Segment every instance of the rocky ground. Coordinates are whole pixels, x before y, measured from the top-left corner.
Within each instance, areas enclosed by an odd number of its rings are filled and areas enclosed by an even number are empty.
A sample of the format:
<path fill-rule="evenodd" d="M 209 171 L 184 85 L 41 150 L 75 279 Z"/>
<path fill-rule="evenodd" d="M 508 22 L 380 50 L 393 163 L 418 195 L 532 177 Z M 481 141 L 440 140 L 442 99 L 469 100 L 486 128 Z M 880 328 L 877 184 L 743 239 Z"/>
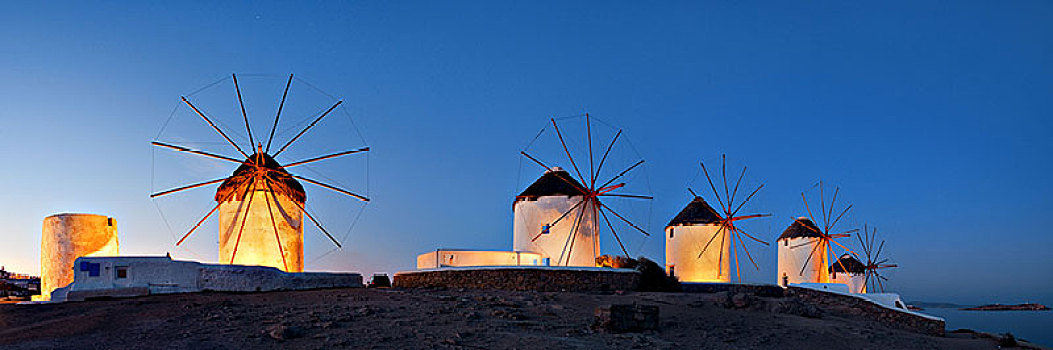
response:
<path fill-rule="evenodd" d="M 540 349 L 563 348 L 600 349 L 623 348 L 802 349 L 825 348 L 887 349 L 996 349 L 998 340 L 965 333 L 948 333 L 947 337 L 928 336 L 889 328 L 871 321 L 837 317 L 809 305 L 790 300 L 768 300 L 764 298 L 732 298 L 725 294 L 645 293 L 576 293 L 446 290 L 331 289 L 327 290 L 241 294 L 211 293 L 153 296 L 130 299 L 35 305 L 0 305 L 0 349 L 70 348 L 83 349 L 203 349 L 286 348 L 309 349 L 356 348 L 443 349 Z M 659 306 L 659 329 L 625 333 L 612 333 L 593 329 L 595 308 L 601 305 L 634 303 Z"/>

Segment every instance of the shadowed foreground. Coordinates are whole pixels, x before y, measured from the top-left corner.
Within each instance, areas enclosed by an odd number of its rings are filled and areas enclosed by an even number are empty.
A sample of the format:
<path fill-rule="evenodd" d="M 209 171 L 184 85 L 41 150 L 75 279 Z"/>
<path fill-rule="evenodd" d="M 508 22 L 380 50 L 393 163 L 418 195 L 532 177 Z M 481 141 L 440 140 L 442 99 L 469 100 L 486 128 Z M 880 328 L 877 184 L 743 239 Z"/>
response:
<path fill-rule="evenodd" d="M 556 348 L 665 348 L 764 349 L 845 348 L 996 349 L 998 344 L 988 339 L 972 339 L 965 335 L 942 338 L 892 329 L 864 320 L 846 319 L 825 314 L 816 318 L 758 310 L 724 308 L 715 294 L 654 293 L 599 294 L 490 291 L 335 289 L 327 290 L 241 294 L 211 293 L 154 296 L 131 299 L 40 305 L 0 305 L 0 347 L 7 349 L 64 348 L 94 349 L 115 348 L 176 349 L 298 348 L 319 349 L 338 347 L 387 348 L 500 348 L 533 349 Z M 599 333 L 590 329 L 596 305 L 635 303 L 660 306 L 660 330 L 618 334 Z"/>

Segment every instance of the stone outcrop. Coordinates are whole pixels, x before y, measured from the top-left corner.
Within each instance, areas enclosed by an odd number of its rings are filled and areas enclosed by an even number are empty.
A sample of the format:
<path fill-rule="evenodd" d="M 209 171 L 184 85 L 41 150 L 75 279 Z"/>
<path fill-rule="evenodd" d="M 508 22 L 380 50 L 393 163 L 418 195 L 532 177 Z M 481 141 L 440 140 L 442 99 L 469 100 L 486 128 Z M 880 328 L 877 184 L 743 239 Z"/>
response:
<path fill-rule="evenodd" d="M 659 307 L 655 305 L 625 304 L 597 306 L 594 313 L 595 319 L 592 328 L 598 331 L 611 333 L 636 332 L 650 330 L 657 330 L 659 326 Z"/>

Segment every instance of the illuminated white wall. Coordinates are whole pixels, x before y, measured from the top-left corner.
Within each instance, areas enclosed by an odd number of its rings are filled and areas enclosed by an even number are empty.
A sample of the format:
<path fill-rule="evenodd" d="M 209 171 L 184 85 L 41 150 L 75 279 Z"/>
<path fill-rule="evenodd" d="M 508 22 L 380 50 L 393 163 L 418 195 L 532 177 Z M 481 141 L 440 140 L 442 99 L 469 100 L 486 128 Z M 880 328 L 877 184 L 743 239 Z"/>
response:
<path fill-rule="evenodd" d="M 829 276 L 827 269 L 829 265 L 825 247 L 816 247 L 821 241 L 815 237 L 797 237 L 786 239 L 777 240 L 778 261 L 777 278 L 777 285 L 786 286 L 787 280 L 789 284 L 799 283 L 829 283 Z M 813 253 L 813 248 L 815 248 L 815 254 L 809 259 L 809 255 Z"/>
<path fill-rule="evenodd" d="M 460 250 L 437 250 L 432 252 L 422 254 L 417 257 L 417 268 L 422 269 L 442 267 L 496 266 L 537 266 L 542 264 L 541 254 L 526 252 L 504 251 L 482 251 Z"/>
<path fill-rule="evenodd" d="M 549 229 L 549 233 L 541 235 L 536 241 L 532 241 L 542 230 L 543 226 L 553 222 L 569 209 L 582 200 L 582 196 L 571 196 L 558 195 L 554 196 L 542 196 L 534 200 L 516 201 L 514 210 L 513 251 L 536 252 L 542 257 L 550 259 L 550 265 L 569 266 L 596 266 L 595 258 L 599 255 L 599 241 L 596 235 L 597 231 L 593 219 L 593 211 L 589 203 L 582 206 L 589 206 L 582 215 L 581 222 L 573 238 L 573 246 L 569 242 L 572 229 L 579 218 L 580 207 L 571 212 L 556 225 Z"/>
<path fill-rule="evenodd" d="M 847 285 L 851 293 L 866 293 L 867 291 L 864 283 L 865 275 L 864 273 L 854 273 L 832 272 L 830 274 L 830 283 L 842 283 Z M 835 266 L 838 263 L 834 262 Z"/>
<path fill-rule="evenodd" d="M 705 246 L 717 232 L 719 225 L 692 225 L 688 226 L 667 226 L 665 231 L 666 241 L 666 270 L 678 278 L 680 282 L 730 282 L 730 270 L 729 255 L 730 239 L 721 240 L 719 236 L 707 247 Z M 701 250 L 706 247 L 705 252 Z"/>
<path fill-rule="evenodd" d="M 287 272 L 303 272 L 303 214 L 299 207 L 287 197 L 279 194 L 277 202 L 267 191 L 257 190 L 252 194 L 251 207 L 247 196 L 244 201 L 229 201 L 222 203 L 219 209 L 219 264 L 230 264 L 266 266 L 274 267 Z M 276 238 L 275 225 L 281 244 L 281 250 Z M 241 230 L 243 220 L 245 229 Z M 284 254 L 285 264 L 281 258 Z M 240 243 L 238 238 L 241 229 Z"/>

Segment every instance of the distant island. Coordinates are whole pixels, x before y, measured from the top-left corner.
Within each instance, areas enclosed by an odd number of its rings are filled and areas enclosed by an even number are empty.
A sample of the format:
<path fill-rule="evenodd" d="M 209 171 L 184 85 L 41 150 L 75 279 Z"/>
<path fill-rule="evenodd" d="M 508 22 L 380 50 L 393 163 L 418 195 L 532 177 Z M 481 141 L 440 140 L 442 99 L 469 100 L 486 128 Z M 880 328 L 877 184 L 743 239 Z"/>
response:
<path fill-rule="evenodd" d="M 970 307 L 970 305 L 964 305 L 945 302 L 935 302 L 915 301 L 911 301 L 906 304 L 920 308 L 955 308 L 953 309 Z"/>
<path fill-rule="evenodd" d="M 961 310 L 974 311 L 1041 311 L 1050 310 L 1050 308 L 1042 304 L 1028 303 L 1023 304 L 1009 305 L 995 304 L 985 305 L 973 307 L 961 308 Z"/>

